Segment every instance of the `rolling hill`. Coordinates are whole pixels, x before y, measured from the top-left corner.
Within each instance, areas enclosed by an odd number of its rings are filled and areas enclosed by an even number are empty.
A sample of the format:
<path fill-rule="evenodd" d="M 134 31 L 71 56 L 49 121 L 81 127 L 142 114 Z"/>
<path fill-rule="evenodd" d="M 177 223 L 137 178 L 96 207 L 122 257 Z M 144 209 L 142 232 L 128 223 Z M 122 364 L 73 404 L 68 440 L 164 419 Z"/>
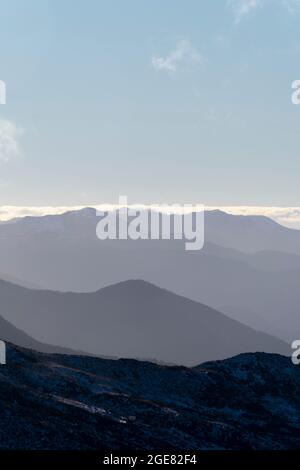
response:
<path fill-rule="evenodd" d="M 143 281 L 133 280 L 108 287 L 92 293 L 64 293 L 52 291 L 31 290 L 2 281 L 0 283 L 0 314 L 20 329 L 41 342 L 82 351 L 97 355 L 137 358 L 191 366 L 204 361 L 225 358 L 239 353 L 262 351 L 289 354 L 289 346 L 280 340 L 266 334 L 254 330 L 205 305 L 174 294 Z"/>

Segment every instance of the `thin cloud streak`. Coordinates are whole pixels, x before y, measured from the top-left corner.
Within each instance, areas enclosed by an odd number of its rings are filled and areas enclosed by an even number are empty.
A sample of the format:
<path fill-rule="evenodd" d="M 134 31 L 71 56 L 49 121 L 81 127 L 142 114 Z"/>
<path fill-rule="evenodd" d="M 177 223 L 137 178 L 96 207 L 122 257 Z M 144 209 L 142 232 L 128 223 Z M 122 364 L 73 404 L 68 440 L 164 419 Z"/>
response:
<path fill-rule="evenodd" d="M 170 73 L 174 73 L 178 70 L 180 66 L 185 64 L 188 65 L 200 63 L 202 62 L 202 57 L 199 52 L 197 52 L 188 40 L 182 40 L 177 44 L 176 49 L 172 51 L 165 57 L 160 56 L 156 56 L 152 57 L 152 64 L 153 68 L 159 71 L 165 71 Z"/>
<path fill-rule="evenodd" d="M 300 0 L 282 0 L 282 5 L 287 8 L 288 13 L 292 14 L 292 15 L 300 12 Z"/>
<path fill-rule="evenodd" d="M 16 124 L 11 121 L 4 119 L 0 119 L 0 162 L 6 163 L 11 160 L 21 155 L 21 151 L 19 139 L 22 134 L 23 134 L 23 130 L 16 125 Z"/>
<path fill-rule="evenodd" d="M 243 18 L 256 9 L 260 6 L 262 6 L 263 1 L 261 0 L 228 0 L 227 5 L 232 8 L 235 16 L 235 22 L 236 24 L 240 23 Z"/>

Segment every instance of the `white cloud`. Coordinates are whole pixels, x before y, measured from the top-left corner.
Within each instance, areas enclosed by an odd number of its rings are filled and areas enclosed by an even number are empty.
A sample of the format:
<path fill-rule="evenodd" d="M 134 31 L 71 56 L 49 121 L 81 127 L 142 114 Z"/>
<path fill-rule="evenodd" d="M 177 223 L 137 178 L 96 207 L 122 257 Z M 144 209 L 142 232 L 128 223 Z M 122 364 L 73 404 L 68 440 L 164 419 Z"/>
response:
<path fill-rule="evenodd" d="M 51 215 L 62 214 L 69 211 L 75 210 L 79 210 L 84 208 L 84 206 L 0 206 L 0 221 L 7 221 L 12 219 L 17 218 L 28 216 L 40 216 Z"/>
<path fill-rule="evenodd" d="M 282 4 L 287 10 L 290 14 L 294 14 L 298 12 L 300 12 L 300 0 L 282 0 Z"/>
<path fill-rule="evenodd" d="M 261 6 L 262 6 L 263 0 L 228 0 L 227 5 L 233 9 L 235 17 L 235 23 L 240 23 L 240 21 L 252 11 L 256 9 Z"/>
<path fill-rule="evenodd" d="M 19 142 L 19 139 L 23 132 L 21 129 L 12 122 L 8 120 L 0 119 L 0 162 L 7 162 L 12 159 L 19 156 L 21 153 Z"/>
<path fill-rule="evenodd" d="M 152 59 L 152 65 L 156 70 L 165 71 L 171 73 L 175 73 L 178 69 L 180 65 L 196 64 L 202 62 L 202 57 L 199 52 L 196 51 L 188 40 L 182 40 L 177 44 L 176 49 L 172 51 L 165 57 L 154 56 Z"/>
<path fill-rule="evenodd" d="M 240 23 L 242 19 L 255 10 L 260 7 L 265 5 L 270 7 L 269 8 L 280 6 L 284 8 L 288 13 L 292 15 L 300 13 L 300 0 L 227 0 L 227 6 L 232 9 L 235 16 L 235 22 L 236 24 Z"/>

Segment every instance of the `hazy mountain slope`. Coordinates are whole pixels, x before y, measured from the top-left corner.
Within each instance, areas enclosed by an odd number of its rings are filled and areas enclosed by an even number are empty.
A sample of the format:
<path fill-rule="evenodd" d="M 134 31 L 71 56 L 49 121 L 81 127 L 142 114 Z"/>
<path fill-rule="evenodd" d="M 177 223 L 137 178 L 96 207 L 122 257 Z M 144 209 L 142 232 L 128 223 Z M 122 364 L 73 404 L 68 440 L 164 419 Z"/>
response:
<path fill-rule="evenodd" d="M 272 272 L 286 271 L 287 273 L 293 271 L 300 271 L 300 255 L 290 253 L 286 253 L 278 251 L 266 250 L 258 251 L 254 253 L 247 253 L 229 248 L 224 247 L 208 242 L 207 242 L 202 252 L 206 254 L 226 259 L 239 261 L 247 264 L 256 269 Z"/>
<path fill-rule="evenodd" d="M 274 335 L 278 335 L 289 342 L 295 338 L 295 334 L 299 329 L 299 287 L 300 271 L 270 271 L 258 269 L 238 259 L 228 258 L 208 254 L 204 251 L 194 255 L 183 252 L 179 252 L 169 257 L 168 263 L 164 263 L 163 258 L 160 265 L 149 266 L 145 276 L 142 268 L 137 276 L 171 290 L 194 300 L 203 302 L 221 311 L 225 311 L 230 316 L 257 329 L 262 330 Z"/>
<path fill-rule="evenodd" d="M 7 365 L 0 368 L 0 449 L 89 449 L 113 451 L 120 450 L 163 450 L 186 451 L 210 449 L 295 449 L 300 447 L 300 400 L 298 391 L 300 387 L 300 368 L 293 366 L 289 358 L 276 355 L 256 354 L 245 354 L 225 361 L 204 364 L 193 369 L 159 366 L 154 364 L 129 360 L 113 361 L 77 356 L 44 355 L 8 345 Z"/>
<path fill-rule="evenodd" d="M 38 289 L 42 287 L 38 285 L 29 281 L 24 280 L 9 274 L 5 273 L 0 273 L 0 279 L 17 285 L 31 289 Z"/>
<path fill-rule="evenodd" d="M 295 254 L 300 254 L 300 230 L 297 230 L 284 227 L 267 217 L 261 216 L 250 216 L 232 215 L 219 211 L 208 211 L 205 215 L 205 234 L 206 240 L 221 246 L 233 248 L 248 253 L 265 250 L 276 251 Z"/>
<path fill-rule="evenodd" d="M 73 354 L 76 352 L 70 349 L 59 346 L 45 344 L 38 341 L 34 339 L 22 331 L 11 324 L 6 320 L 0 316 L 0 340 L 7 342 L 10 342 L 21 347 L 32 349 L 42 352 L 47 353 Z"/>
<path fill-rule="evenodd" d="M 276 352 L 284 354 L 289 354 L 289 347 L 279 340 L 268 335 L 253 330 L 204 305 L 179 296 L 142 281 L 128 281 L 88 294 L 64 293 L 38 290 L 34 291 L 0 281 L 0 296 L 1 300 L 0 313 L 17 326 L 40 341 L 101 355 L 150 359 L 178 364 L 193 365 L 202 361 L 228 357 L 241 352 L 256 351 Z"/>

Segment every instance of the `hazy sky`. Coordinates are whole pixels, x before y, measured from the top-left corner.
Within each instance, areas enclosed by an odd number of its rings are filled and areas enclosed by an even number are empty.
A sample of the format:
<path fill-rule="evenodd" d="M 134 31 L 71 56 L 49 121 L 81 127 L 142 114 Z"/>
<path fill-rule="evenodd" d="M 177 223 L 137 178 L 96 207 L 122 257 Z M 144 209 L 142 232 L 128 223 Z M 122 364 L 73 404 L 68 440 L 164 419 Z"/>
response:
<path fill-rule="evenodd" d="M 291 104 L 291 82 L 300 78 L 300 0 L 251 0 L 213 1 L 186 0 L 2 0 L 0 4 L 0 79 L 7 83 L 7 104 L 0 107 L 0 205 L 83 205 L 117 201 L 119 194 L 126 194 L 131 202 L 155 202 L 202 203 L 207 205 L 300 206 L 299 187 L 300 161 L 299 151 L 300 107 Z"/>

